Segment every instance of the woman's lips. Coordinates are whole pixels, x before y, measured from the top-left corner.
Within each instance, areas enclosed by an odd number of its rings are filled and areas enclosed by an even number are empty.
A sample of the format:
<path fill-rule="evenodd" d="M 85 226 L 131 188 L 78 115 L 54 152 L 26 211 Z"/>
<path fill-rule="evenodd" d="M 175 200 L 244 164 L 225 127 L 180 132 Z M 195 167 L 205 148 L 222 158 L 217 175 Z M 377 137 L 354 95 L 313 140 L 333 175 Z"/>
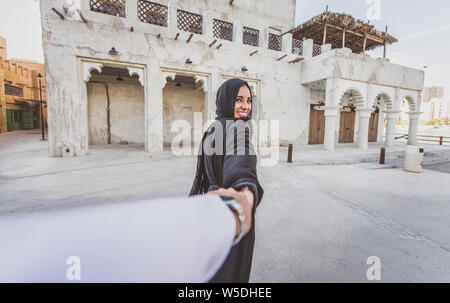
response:
<path fill-rule="evenodd" d="M 238 111 L 238 115 L 241 117 L 246 117 L 248 114 L 248 112 Z"/>

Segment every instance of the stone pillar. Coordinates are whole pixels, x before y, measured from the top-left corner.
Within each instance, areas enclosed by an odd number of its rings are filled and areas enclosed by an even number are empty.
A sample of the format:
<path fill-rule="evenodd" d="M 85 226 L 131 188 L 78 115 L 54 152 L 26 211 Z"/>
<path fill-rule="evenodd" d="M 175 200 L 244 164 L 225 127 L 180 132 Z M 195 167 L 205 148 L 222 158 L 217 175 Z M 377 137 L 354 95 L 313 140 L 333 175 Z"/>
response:
<path fill-rule="evenodd" d="M 242 44 L 243 42 L 243 27 L 241 22 L 237 21 L 235 21 L 233 27 L 233 41 L 237 43 Z"/>
<path fill-rule="evenodd" d="M 409 125 L 408 136 L 408 140 L 407 144 L 410 145 L 417 145 L 417 138 L 418 122 L 419 116 L 423 113 L 421 112 L 409 112 Z"/>
<path fill-rule="evenodd" d="M 290 54 L 292 53 L 292 34 L 290 33 L 288 33 L 282 36 L 282 51 L 287 53 Z"/>
<path fill-rule="evenodd" d="M 321 54 L 331 51 L 332 47 L 332 45 L 330 44 L 325 44 L 321 46 Z"/>
<path fill-rule="evenodd" d="M 147 69 L 147 75 L 146 79 L 148 79 L 146 105 L 146 128 L 147 132 L 146 151 L 147 153 L 163 151 L 163 89 L 167 82 L 167 78 L 175 79 L 175 74 L 163 71 L 162 72 L 156 62 L 150 62 L 149 66 Z"/>
<path fill-rule="evenodd" d="M 213 19 L 214 19 L 211 13 L 207 12 L 203 15 L 203 21 L 202 32 L 204 36 L 211 37 L 211 39 L 214 35 L 213 34 Z"/>
<path fill-rule="evenodd" d="M 266 28 L 267 29 L 259 30 L 259 40 L 258 45 L 259 47 L 263 47 L 263 49 L 268 49 L 269 34 L 269 30 Z"/>
<path fill-rule="evenodd" d="M 335 142 L 335 137 L 336 119 L 338 111 L 338 107 L 325 107 L 325 114 L 324 112 L 325 119 L 325 123 L 324 144 L 324 149 L 329 151 L 333 151 L 334 150 Z"/>
<path fill-rule="evenodd" d="M 387 126 L 386 131 L 385 144 L 383 144 L 387 147 L 390 147 L 394 145 L 395 135 L 395 128 L 396 122 L 399 112 L 400 111 L 384 111 L 385 114 L 386 112 Z"/>
<path fill-rule="evenodd" d="M 170 33 L 174 34 L 178 30 L 177 27 L 177 12 L 178 0 L 171 0 L 168 5 L 168 28 Z"/>
<path fill-rule="evenodd" d="M 368 109 L 357 109 L 358 114 L 359 118 L 359 124 L 358 129 L 359 127 L 358 136 L 358 147 L 361 149 L 367 149 L 368 147 L 368 137 L 369 119 L 371 115 L 372 110 Z"/>
<path fill-rule="evenodd" d="M 195 84 L 204 92 L 205 98 L 205 109 L 204 113 L 203 120 L 206 121 L 213 118 L 212 116 L 211 118 L 211 111 L 210 92 L 210 82 L 208 77 L 206 76 L 195 75 L 194 78 Z"/>
<path fill-rule="evenodd" d="M 303 41 L 303 57 L 308 58 L 314 57 L 313 56 L 313 49 L 314 41 L 311 39 L 307 39 Z"/>
<path fill-rule="evenodd" d="M 252 119 L 256 124 L 254 125 L 258 125 L 259 121 L 259 107 L 260 103 L 259 96 L 259 88 L 258 90 L 259 85 L 258 82 L 248 81 L 249 86 L 250 86 L 252 97 Z M 253 130 L 253 137 L 251 138 L 253 146 L 257 147 L 259 142 L 259 132 L 258 127 L 254 127 Z"/>
<path fill-rule="evenodd" d="M 330 151 L 334 150 L 335 142 L 336 122 L 336 118 L 338 114 L 338 109 L 339 95 L 338 97 L 339 89 L 339 79 L 335 78 L 328 78 L 326 81 L 325 106 L 324 111 L 325 121 L 324 144 L 324 149 Z M 311 56 L 312 54 L 312 39 L 311 42 Z"/>
<path fill-rule="evenodd" d="M 129 21 L 131 25 L 139 23 L 138 22 L 137 1 L 127 1 L 126 4 L 126 17 L 128 23 Z"/>

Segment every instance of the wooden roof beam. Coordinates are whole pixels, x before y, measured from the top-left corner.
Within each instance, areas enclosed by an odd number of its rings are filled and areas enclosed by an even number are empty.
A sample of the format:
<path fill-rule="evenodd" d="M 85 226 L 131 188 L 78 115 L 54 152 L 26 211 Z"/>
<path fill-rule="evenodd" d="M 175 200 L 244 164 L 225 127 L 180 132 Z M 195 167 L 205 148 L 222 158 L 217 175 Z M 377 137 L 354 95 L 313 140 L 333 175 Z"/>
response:
<path fill-rule="evenodd" d="M 340 31 L 342 31 L 346 30 L 346 32 L 352 34 L 362 37 L 364 37 L 364 35 L 363 33 L 359 33 L 353 30 L 347 29 L 344 28 L 339 26 L 327 23 L 317 22 L 315 22 L 316 24 L 321 25 L 326 25 L 327 27 L 331 27 L 336 29 Z M 366 34 L 366 35 L 368 39 L 370 39 L 383 44 L 384 43 L 384 39 L 379 38 L 369 33 Z M 306 31 L 307 33 L 307 30 L 303 30 L 302 32 L 304 35 Z M 323 28 L 319 31 L 322 33 L 323 32 Z M 311 28 L 313 27 L 312 25 Z"/>
<path fill-rule="evenodd" d="M 380 43 L 384 43 L 384 40 L 382 39 L 369 34 L 366 34 L 367 38 L 375 41 Z M 347 29 L 345 29 L 347 33 L 349 33 L 362 37 L 364 37 L 364 34 L 360 33 Z M 329 24 L 326 25 L 332 27 L 333 27 L 342 31 L 344 30 L 344 28 L 337 26 Z"/>

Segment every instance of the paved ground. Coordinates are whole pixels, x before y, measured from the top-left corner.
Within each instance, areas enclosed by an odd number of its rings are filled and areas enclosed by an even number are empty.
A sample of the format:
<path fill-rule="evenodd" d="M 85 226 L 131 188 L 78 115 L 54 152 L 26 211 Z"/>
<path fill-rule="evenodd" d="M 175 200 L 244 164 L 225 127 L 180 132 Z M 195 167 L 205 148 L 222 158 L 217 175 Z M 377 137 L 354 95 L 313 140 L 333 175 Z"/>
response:
<path fill-rule="evenodd" d="M 287 164 L 283 162 L 275 166 L 259 168 L 259 175 L 265 191 L 265 196 L 257 212 L 257 236 L 251 282 L 367 282 L 366 272 L 369 267 L 365 262 L 370 255 L 381 259 L 381 282 L 450 282 L 450 174 L 428 169 L 419 174 L 406 172 L 400 168 L 380 168 L 378 164 L 366 162 L 346 165 L 307 165 L 300 163 Z M 120 203 L 158 196 L 175 196 L 186 195 L 192 183 L 196 157 L 176 157 L 168 153 L 153 154 L 151 159 L 146 158 L 140 146 L 94 146 L 87 156 L 68 159 L 47 157 L 46 142 L 39 141 L 39 132 L 22 131 L 0 134 L 0 215 L 104 203 Z M 338 152 L 331 157 L 338 157 Z"/>
<path fill-rule="evenodd" d="M 438 164 L 427 166 L 426 169 L 434 170 L 436 171 L 448 173 L 450 174 L 450 162 L 448 162 L 446 163 Z"/>

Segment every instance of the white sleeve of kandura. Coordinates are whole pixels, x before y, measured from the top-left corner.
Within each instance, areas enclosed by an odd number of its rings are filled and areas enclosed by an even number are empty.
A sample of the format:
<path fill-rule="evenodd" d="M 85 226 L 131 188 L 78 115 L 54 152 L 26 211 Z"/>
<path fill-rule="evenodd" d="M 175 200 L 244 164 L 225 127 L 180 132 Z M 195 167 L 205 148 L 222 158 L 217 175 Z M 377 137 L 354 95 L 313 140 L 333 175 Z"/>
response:
<path fill-rule="evenodd" d="M 213 277 L 226 258 L 232 246 L 236 224 L 232 213 L 218 195 L 205 195 L 188 198 L 175 198 L 159 199 L 86 207 L 0 216 L 0 282 L 191 282 L 206 282 Z"/>

